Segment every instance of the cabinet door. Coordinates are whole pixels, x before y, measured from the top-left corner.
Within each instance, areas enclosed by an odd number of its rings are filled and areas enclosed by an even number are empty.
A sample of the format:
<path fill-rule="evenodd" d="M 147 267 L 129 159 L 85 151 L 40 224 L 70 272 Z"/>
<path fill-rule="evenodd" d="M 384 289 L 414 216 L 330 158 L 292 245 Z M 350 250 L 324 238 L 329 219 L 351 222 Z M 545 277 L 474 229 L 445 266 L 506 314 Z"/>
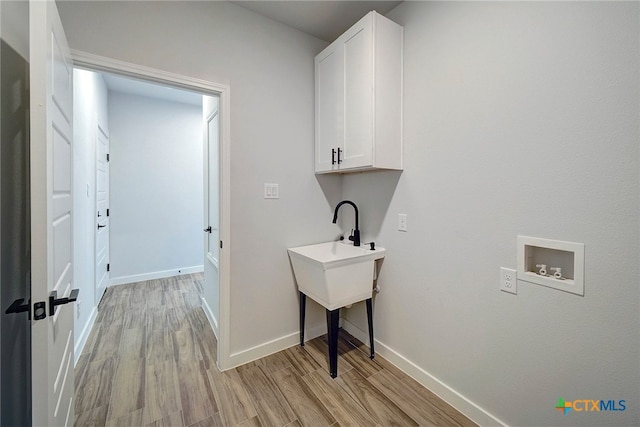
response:
<path fill-rule="evenodd" d="M 344 109 L 344 97 L 343 88 L 344 80 L 342 71 L 343 67 L 343 61 L 341 49 L 341 45 L 334 43 L 315 58 L 315 116 L 315 151 L 315 172 L 326 172 L 338 169 L 337 154 L 332 155 L 332 150 L 342 149 L 343 143 Z"/>
<path fill-rule="evenodd" d="M 373 87 L 373 32 L 372 15 L 370 14 L 341 36 L 344 62 L 344 159 L 339 169 L 347 169 L 373 166 L 373 124 L 374 110 Z"/>

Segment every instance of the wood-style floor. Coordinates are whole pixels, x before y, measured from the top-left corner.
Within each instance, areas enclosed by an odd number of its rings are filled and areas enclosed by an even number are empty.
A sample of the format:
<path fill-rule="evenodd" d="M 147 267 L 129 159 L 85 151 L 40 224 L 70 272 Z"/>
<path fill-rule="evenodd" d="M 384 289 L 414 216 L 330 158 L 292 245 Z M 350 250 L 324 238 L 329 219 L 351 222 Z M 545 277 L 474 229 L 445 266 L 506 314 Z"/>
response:
<path fill-rule="evenodd" d="M 220 372 L 215 364 L 217 342 L 199 303 L 203 277 L 198 274 L 149 281 L 109 288 L 100 304 L 96 322 L 75 369 L 76 426 L 356 426 L 474 426 L 471 421 L 378 355 L 371 361 L 364 345 L 344 331 L 340 330 L 338 378 L 331 379 L 328 372 L 326 335 L 309 341 L 304 348 L 296 346 L 229 371 Z"/>

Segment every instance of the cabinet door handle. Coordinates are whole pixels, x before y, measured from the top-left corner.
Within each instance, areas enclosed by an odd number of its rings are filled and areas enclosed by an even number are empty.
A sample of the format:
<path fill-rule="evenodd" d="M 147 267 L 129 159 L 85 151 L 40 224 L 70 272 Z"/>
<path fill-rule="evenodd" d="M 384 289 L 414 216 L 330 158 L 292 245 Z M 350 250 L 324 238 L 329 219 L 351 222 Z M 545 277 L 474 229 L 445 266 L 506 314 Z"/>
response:
<path fill-rule="evenodd" d="M 334 165 L 336 163 L 335 158 L 336 150 L 334 149 L 330 150 L 332 151 L 332 160 L 331 164 Z"/>
<path fill-rule="evenodd" d="M 342 161 L 340 157 L 342 151 L 339 147 L 337 150 L 337 162 L 338 164 L 342 163 Z"/>

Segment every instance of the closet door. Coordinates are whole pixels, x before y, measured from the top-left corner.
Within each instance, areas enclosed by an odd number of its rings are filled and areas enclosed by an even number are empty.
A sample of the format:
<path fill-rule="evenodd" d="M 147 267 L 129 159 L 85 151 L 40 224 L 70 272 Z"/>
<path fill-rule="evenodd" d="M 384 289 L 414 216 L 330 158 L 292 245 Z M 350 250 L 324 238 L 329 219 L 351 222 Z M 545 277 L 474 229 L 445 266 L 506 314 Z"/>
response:
<path fill-rule="evenodd" d="M 343 131 L 344 109 L 344 95 L 343 88 L 344 84 L 343 69 L 344 62 L 342 44 L 335 42 L 315 58 L 315 172 L 325 172 L 338 170 L 343 157 L 343 145 L 344 135 Z"/>
<path fill-rule="evenodd" d="M 340 169 L 367 167 L 373 165 L 373 116 L 374 112 L 373 53 L 373 40 L 372 15 L 369 14 L 343 35 L 344 79 L 344 157 Z"/>

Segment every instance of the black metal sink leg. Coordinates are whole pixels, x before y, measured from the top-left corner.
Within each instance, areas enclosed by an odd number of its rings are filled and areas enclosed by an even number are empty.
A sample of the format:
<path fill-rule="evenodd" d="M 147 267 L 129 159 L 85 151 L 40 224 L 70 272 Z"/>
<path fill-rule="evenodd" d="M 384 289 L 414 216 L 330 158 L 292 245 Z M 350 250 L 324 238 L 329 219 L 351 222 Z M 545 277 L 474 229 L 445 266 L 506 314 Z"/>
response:
<path fill-rule="evenodd" d="M 328 338 L 330 375 L 333 379 L 337 377 L 338 350 L 339 316 L 340 309 L 330 310 L 326 309 L 327 321 Z"/>
<path fill-rule="evenodd" d="M 300 305 L 300 345 L 304 347 L 304 337 L 305 323 L 306 301 L 306 295 L 301 292 L 299 292 L 300 300 L 299 307 Z"/>
<path fill-rule="evenodd" d="M 375 354 L 374 349 L 373 323 L 372 303 L 372 299 L 370 298 L 366 300 L 366 308 L 367 312 L 368 326 L 370 342 L 370 359 L 374 359 Z"/>

